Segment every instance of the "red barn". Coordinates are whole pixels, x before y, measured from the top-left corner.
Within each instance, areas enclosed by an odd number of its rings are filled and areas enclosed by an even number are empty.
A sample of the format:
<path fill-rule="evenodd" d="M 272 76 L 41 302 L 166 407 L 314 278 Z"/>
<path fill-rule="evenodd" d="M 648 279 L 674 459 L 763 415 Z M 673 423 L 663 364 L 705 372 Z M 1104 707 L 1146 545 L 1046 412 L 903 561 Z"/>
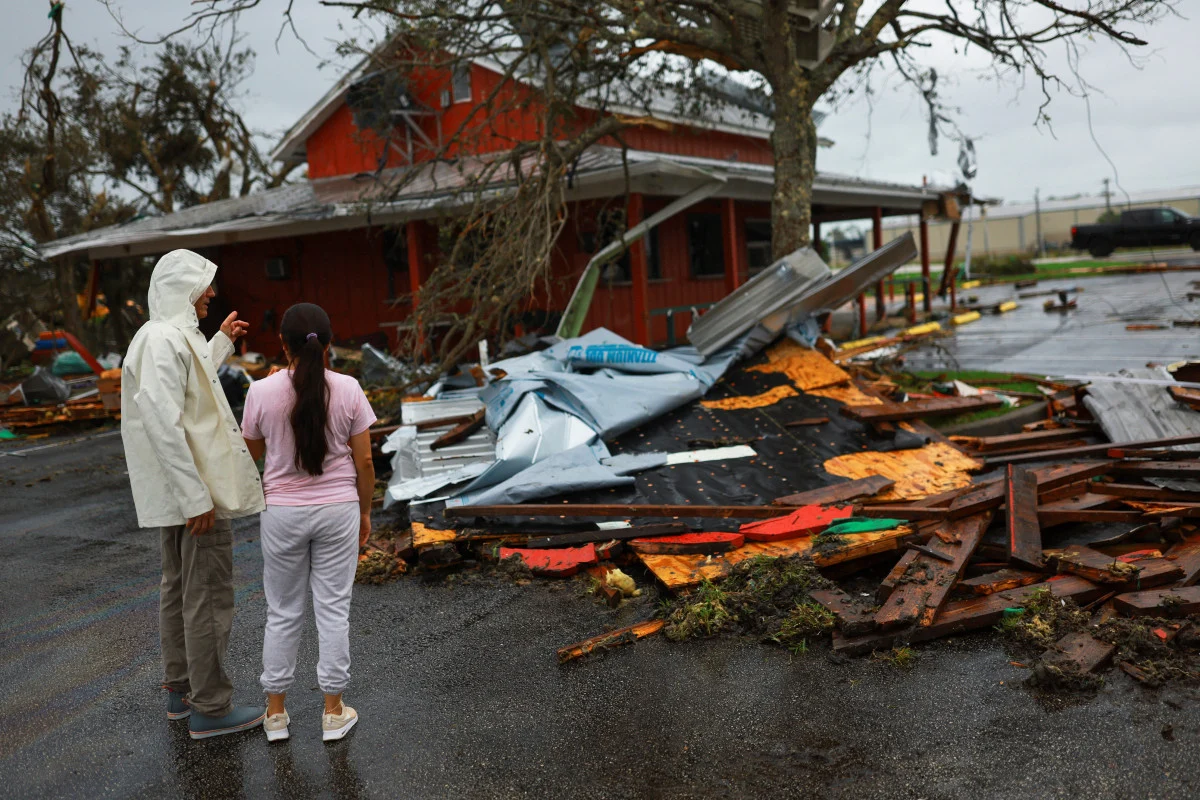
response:
<path fill-rule="evenodd" d="M 217 263 L 221 303 L 252 322 L 248 346 L 273 356 L 279 352 L 276 331 L 281 312 L 297 301 L 317 302 L 329 311 L 339 340 L 388 339 L 391 343 L 408 320 L 411 299 L 438 261 L 438 221 L 452 214 L 462 170 L 470 170 L 472 162 L 534 135 L 536 120 L 525 104 L 513 102 L 490 122 L 489 134 L 472 141 L 475 151 L 451 163 L 428 161 L 440 137 L 468 123 L 480 99 L 497 87 L 502 70 L 482 61 L 460 70 L 410 79 L 404 88 L 414 102 L 406 112 L 394 114 L 394 127 L 385 138 L 356 118 L 355 92 L 378 77 L 367 74 L 365 61 L 323 96 L 284 136 L 271 157 L 307 164 L 307 178 L 283 187 L 98 230 L 54 242 L 44 247 L 46 257 L 91 260 L 162 253 L 180 247 L 198 250 Z M 588 261 L 611 237 L 598 211 L 603 207 L 623 208 L 629 226 L 671 206 L 673 211 L 619 261 L 606 268 L 582 329 L 604 326 L 641 344 L 660 345 L 681 340 L 693 314 L 706 308 L 770 263 L 770 200 L 774 185 L 768 117 L 730 104 L 704 118 L 679 118 L 665 100 L 653 115 L 667 124 L 635 128 L 622 134 L 626 148 L 594 146 L 578 161 L 567 186 L 569 220 L 554 254 L 550 296 L 530 301 L 541 313 L 561 312 Z M 819 174 L 812 190 L 815 222 L 872 217 L 879 247 L 882 216 L 917 214 L 938 198 L 935 190 Z M 422 174 L 395 194 L 384 191 L 389 179 L 418 168 Z M 645 114 L 645 109 L 610 107 L 605 113 Z M 580 107 L 580 117 L 594 119 L 598 111 Z"/>

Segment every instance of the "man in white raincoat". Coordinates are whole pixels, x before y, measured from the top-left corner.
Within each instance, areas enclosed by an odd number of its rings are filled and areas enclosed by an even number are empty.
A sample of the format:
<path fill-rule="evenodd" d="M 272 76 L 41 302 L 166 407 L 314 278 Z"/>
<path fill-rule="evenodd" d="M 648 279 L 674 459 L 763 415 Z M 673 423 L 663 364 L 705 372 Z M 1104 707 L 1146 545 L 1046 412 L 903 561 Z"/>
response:
<path fill-rule="evenodd" d="M 249 729 L 262 724 L 264 708 L 232 706 L 232 685 L 223 668 L 233 616 L 231 519 L 261 512 L 265 506 L 259 473 L 246 447 L 217 375 L 218 366 L 232 353 L 234 340 L 245 334 L 248 325 L 232 312 L 210 342 L 200 332 L 197 321 L 207 316 L 217 266 L 194 252 L 178 249 L 163 256 L 153 270 L 149 292 L 149 321 L 139 329 L 130 346 L 122 368 L 122 436 L 139 525 L 160 530 L 163 574 L 160 593 L 160 634 L 169 720 L 188 718 L 191 738 L 198 739 Z"/>

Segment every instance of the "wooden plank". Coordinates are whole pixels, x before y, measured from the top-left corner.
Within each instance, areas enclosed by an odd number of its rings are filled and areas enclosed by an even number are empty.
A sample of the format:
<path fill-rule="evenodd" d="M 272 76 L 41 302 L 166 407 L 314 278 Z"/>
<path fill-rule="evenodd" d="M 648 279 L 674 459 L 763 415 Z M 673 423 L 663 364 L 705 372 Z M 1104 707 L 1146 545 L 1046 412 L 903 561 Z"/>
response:
<path fill-rule="evenodd" d="M 1049 458 L 1071 458 L 1102 455 L 1112 448 L 1166 447 L 1200 443 L 1200 434 L 1186 436 L 1128 442 L 1090 445 L 1083 447 L 1054 451 L 1048 454 L 1041 453 L 1000 456 L 993 458 L 985 458 L 985 465 L 996 466 L 1012 463 L 1025 463 L 1045 460 Z"/>
<path fill-rule="evenodd" d="M 1009 546 L 1008 561 L 1016 566 L 1039 570 L 1043 563 L 1041 530 L 1038 518 L 1038 490 L 1037 477 L 1032 471 L 1009 464 L 1006 470 L 1006 526 Z"/>
<path fill-rule="evenodd" d="M 614 540 L 622 541 L 632 539 L 660 536 L 671 536 L 689 532 L 689 527 L 683 523 L 662 523 L 653 525 L 562 534 L 529 539 L 525 547 L 533 549 L 573 546 L 582 544 L 606 542 Z"/>
<path fill-rule="evenodd" d="M 829 417 L 812 417 L 783 423 L 785 427 L 804 427 L 820 425 L 828 423 L 830 421 Z"/>
<path fill-rule="evenodd" d="M 635 518 L 666 517 L 768 519 L 800 509 L 774 505 L 752 506 L 719 506 L 672 504 L 561 504 L 519 504 L 462 506 L 444 509 L 445 516 L 451 518 L 492 517 L 591 517 L 624 519 Z"/>
<path fill-rule="evenodd" d="M 742 533 L 716 532 L 697 532 L 651 538 L 630 539 L 629 545 L 635 552 L 644 553 L 681 555 L 688 554 L 709 554 L 726 552 L 742 546 L 746 540 Z"/>
<path fill-rule="evenodd" d="M 1069 484 L 1091 479 L 1108 473 L 1114 462 L 1110 460 L 1101 460 L 1070 464 L 1050 465 L 1033 469 L 1038 481 L 1039 494 L 1045 492 L 1060 488 Z"/>
<path fill-rule="evenodd" d="M 981 395 L 972 397 L 934 398 L 913 400 L 905 403 L 885 403 L 881 405 L 853 406 L 843 406 L 840 410 L 843 415 L 861 422 L 891 422 L 961 414 L 997 408 L 1004 405 L 1004 401 L 995 395 Z"/>
<path fill-rule="evenodd" d="M 1127 557 L 1114 558 L 1103 553 L 1081 545 L 1072 545 L 1064 550 L 1047 551 L 1048 560 L 1062 573 L 1077 575 L 1097 584 L 1125 586 L 1131 589 L 1151 588 L 1176 581 L 1184 575 L 1184 569 L 1165 558 L 1152 558 L 1131 560 Z"/>
<path fill-rule="evenodd" d="M 1109 458 L 1121 460 L 1129 460 L 1134 459 L 1168 461 L 1183 460 L 1193 460 L 1200 456 L 1195 450 L 1138 449 L 1127 449 L 1113 448 L 1108 451 Z"/>
<path fill-rule="evenodd" d="M 1144 500 L 1150 502 L 1200 502 L 1200 492 L 1193 492 L 1175 491 L 1154 486 L 1119 483 L 1104 483 L 1097 486 L 1097 490 L 1109 495 Z"/>
<path fill-rule="evenodd" d="M 991 627 L 999 621 L 1007 608 L 1022 607 L 1035 592 L 1048 589 L 1056 598 L 1072 598 L 1083 604 L 1103 595 L 1105 590 L 1086 580 L 1073 576 L 1058 576 L 1046 581 L 981 597 L 948 602 L 936 616 L 933 623 L 927 626 L 874 633 L 856 637 L 847 637 L 836 631 L 833 638 L 834 652 L 850 655 L 869 653 L 877 649 L 886 648 L 899 641 L 912 642 L 926 641 L 954 634 Z"/>
<path fill-rule="evenodd" d="M 1155 519 L 1166 517 L 1189 518 L 1200 517 L 1200 503 L 1186 502 L 1166 502 L 1158 503 L 1146 502 L 1126 498 L 1122 501 L 1127 505 L 1140 511 Z"/>
<path fill-rule="evenodd" d="M 483 427 L 485 422 L 486 408 L 481 408 L 465 421 L 458 424 L 453 429 L 439 437 L 430 444 L 430 449 L 435 450 L 456 444 L 464 440 L 476 431 Z"/>
<path fill-rule="evenodd" d="M 877 603 L 881 605 L 885 603 L 907 571 L 910 564 L 919 556 L 916 551 L 908 549 L 880 583 L 876 590 L 875 599 Z"/>
<path fill-rule="evenodd" d="M 895 482 L 881 475 L 875 475 L 780 497 L 773 502 L 777 505 L 802 506 L 813 505 L 830 505 L 866 497 L 871 497 L 892 487 Z"/>
<path fill-rule="evenodd" d="M 665 620 L 649 620 L 586 639 L 575 644 L 566 646 L 557 650 L 557 658 L 559 663 L 564 663 L 597 651 L 632 643 L 639 639 L 652 635 L 660 631 L 665 625 Z"/>
<path fill-rule="evenodd" d="M 854 506 L 853 515 L 872 518 L 892 518 L 910 521 L 941 521 L 947 519 L 950 513 L 948 509 L 940 508 L 929 508 L 910 505 L 867 505 L 863 506 Z"/>
<path fill-rule="evenodd" d="M 1045 573 L 1018 569 L 1005 568 L 997 571 L 962 580 L 957 584 L 958 588 L 970 594 L 982 596 L 1025 586 L 1045 580 Z"/>
<path fill-rule="evenodd" d="M 1142 477 L 1156 477 L 1180 479 L 1189 479 L 1200 478 L 1200 460 L 1191 460 L 1187 461 L 1131 461 L 1118 463 L 1113 470 L 1114 474 L 1127 475 Z"/>
<path fill-rule="evenodd" d="M 964 519 L 946 523 L 944 528 L 953 544 L 935 536 L 925 548 L 933 553 L 920 551 L 886 602 L 875 615 L 875 624 L 884 629 L 914 624 L 924 626 L 931 624 L 938 610 L 946 601 L 953 586 L 981 540 L 991 520 L 991 513 L 985 512 Z"/>
<path fill-rule="evenodd" d="M 1098 640 L 1086 632 L 1073 632 L 1061 638 L 1043 654 L 1042 660 L 1046 663 L 1060 667 L 1065 667 L 1080 674 L 1091 674 L 1107 666 L 1116 650 L 1116 646 Z"/>
<path fill-rule="evenodd" d="M 1167 559 L 1183 570 L 1183 574 L 1175 585 L 1181 587 L 1190 587 L 1200 582 L 1200 536 L 1192 536 L 1173 546 L 1165 555 Z"/>
<path fill-rule="evenodd" d="M 1128 593 L 1118 595 L 1113 599 L 1114 606 L 1119 613 L 1129 616 L 1142 616 L 1169 617 L 1189 616 L 1200 612 L 1200 586 L 1183 587 L 1152 590 Z"/>
<path fill-rule="evenodd" d="M 1001 481 L 996 481 L 985 485 L 954 500 L 949 507 L 948 518 L 952 520 L 966 517 L 976 514 L 997 509 L 1004 502 L 1005 490 L 1005 483 Z"/>
<path fill-rule="evenodd" d="M 855 598 L 836 588 L 810 590 L 809 595 L 810 599 L 828 610 L 835 617 L 837 628 L 847 635 L 855 636 L 868 633 L 875 628 L 874 614 L 875 610 L 872 605 Z"/>
<path fill-rule="evenodd" d="M 1092 481 L 1081 481 L 1080 482 L 1068 484 L 1059 488 L 1038 492 L 1038 503 L 1042 505 L 1049 504 L 1079 496 L 1087 493 L 1092 489 L 1100 490 Z"/>
<path fill-rule="evenodd" d="M 1017 447 L 1029 446 L 1050 443 L 1059 443 L 1076 439 L 1081 435 L 1081 431 L 1071 428 L 1059 428 L 1055 429 L 986 437 L 951 437 L 951 441 L 969 446 L 981 452 L 988 453 L 999 450 L 1007 450 Z"/>
<path fill-rule="evenodd" d="M 415 424 L 416 430 L 419 432 L 445 427 L 453 427 L 472 421 L 476 415 L 460 415 L 456 416 L 432 419 L 419 422 Z"/>

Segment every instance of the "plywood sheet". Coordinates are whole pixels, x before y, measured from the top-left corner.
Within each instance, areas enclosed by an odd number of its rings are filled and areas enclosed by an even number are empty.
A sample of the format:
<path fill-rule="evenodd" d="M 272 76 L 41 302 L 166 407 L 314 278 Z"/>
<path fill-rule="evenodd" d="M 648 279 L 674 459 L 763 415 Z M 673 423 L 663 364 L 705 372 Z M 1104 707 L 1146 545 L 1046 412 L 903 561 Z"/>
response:
<path fill-rule="evenodd" d="M 818 566 L 828 566 L 900 548 L 904 539 L 915 532 L 908 525 L 890 530 L 840 536 L 837 544 L 821 545 L 814 552 L 812 536 L 776 542 L 750 542 L 731 552 L 711 556 L 638 554 L 639 559 L 670 591 L 677 591 L 693 587 L 705 580 L 715 580 L 725 576 L 735 564 L 757 556 L 783 557 L 790 556 L 811 556 Z"/>
<path fill-rule="evenodd" d="M 759 408 L 773 405 L 786 398 L 797 396 L 798 392 L 790 386 L 782 385 L 757 395 L 739 396 L 721 399 L 700 401 L 702 406 L 709 409 L 730 410 Z"/>
<path fill-rule="evenodd" d="M 785 338 L 767 350 L 768 363 L 749 367 L 747 371 L 785 374 L 796 388 L 806 392 L 812 390 L 850 382 L 851 376 L 818 351 L 805 348 L 792 340 Z"/>
<path fill-rule="evenodd" d="M 949 444 L 938 442 L 920 448 L 883 453 L 867 451 L 834 457 L 824 462 L 824 469 L 831 474 L 852 479 L 859 479 L 874 475 L 881 475 L 896 482 L 892 488 L 878 495 L 878 501 L 916 500 L 966 486 L 971 483 L 969 472 L 980 469 L 982 465 L 975 459 L 965 455 Z"/>
<path fill-rule="evenodd" d="M 455 530 L 443 530 L 431 528 L 419 522 L 412 522 L 412 536 L 413 546 L 418 549 L 423 547 L 452 541 L 458 537 Z"/>

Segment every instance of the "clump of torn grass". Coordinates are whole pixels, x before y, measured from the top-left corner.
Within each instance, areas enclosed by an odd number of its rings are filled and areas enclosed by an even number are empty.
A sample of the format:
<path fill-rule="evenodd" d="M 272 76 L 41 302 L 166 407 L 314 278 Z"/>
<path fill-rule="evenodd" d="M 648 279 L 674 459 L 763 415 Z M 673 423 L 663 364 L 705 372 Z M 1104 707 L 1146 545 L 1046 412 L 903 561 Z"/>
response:
<path fill-rule="evenodd" d="M 1025 603 L 1021 612 L 1006 614 L 997 627 L 1009 641 L 1022 650 L 1039 653 L 1043 652 L 1061 638 L 1069 633 L 1085 629 L 1089 621 L 1088 614 L 1080 609 L 1072 599 L 1056 598 L 1049 589 L 1042 588 L 1033 592 Z"/>
<path fill-rule="evenodd" d="M 916 651 L 906 646 L 900 646 L 887 651 L 879 651 L 873 652 L 871 658 L 877 662 L 901 669 L 910 669 L 916 664 L 918 657 Z"/>
<path fill-rule="evenodd" d="M 714 636 L 723 633 L 739 633 L 754 636 L 787 648 L 797 654 L 807 651 L 810 639 L 828 632 L 833 626 L 834 618 L 826 609 L 808 599 L 810 590 L 832 587 L 832 583 L 821 576 L 810 560 L 798 557 L 777 558 L 761 556 L 736 564 L 729 575 L 718 582 L 704 582 L 691 594 L 677 599 L 663 608 L 667 622 L 665 633 L 672 640 Z"/>

